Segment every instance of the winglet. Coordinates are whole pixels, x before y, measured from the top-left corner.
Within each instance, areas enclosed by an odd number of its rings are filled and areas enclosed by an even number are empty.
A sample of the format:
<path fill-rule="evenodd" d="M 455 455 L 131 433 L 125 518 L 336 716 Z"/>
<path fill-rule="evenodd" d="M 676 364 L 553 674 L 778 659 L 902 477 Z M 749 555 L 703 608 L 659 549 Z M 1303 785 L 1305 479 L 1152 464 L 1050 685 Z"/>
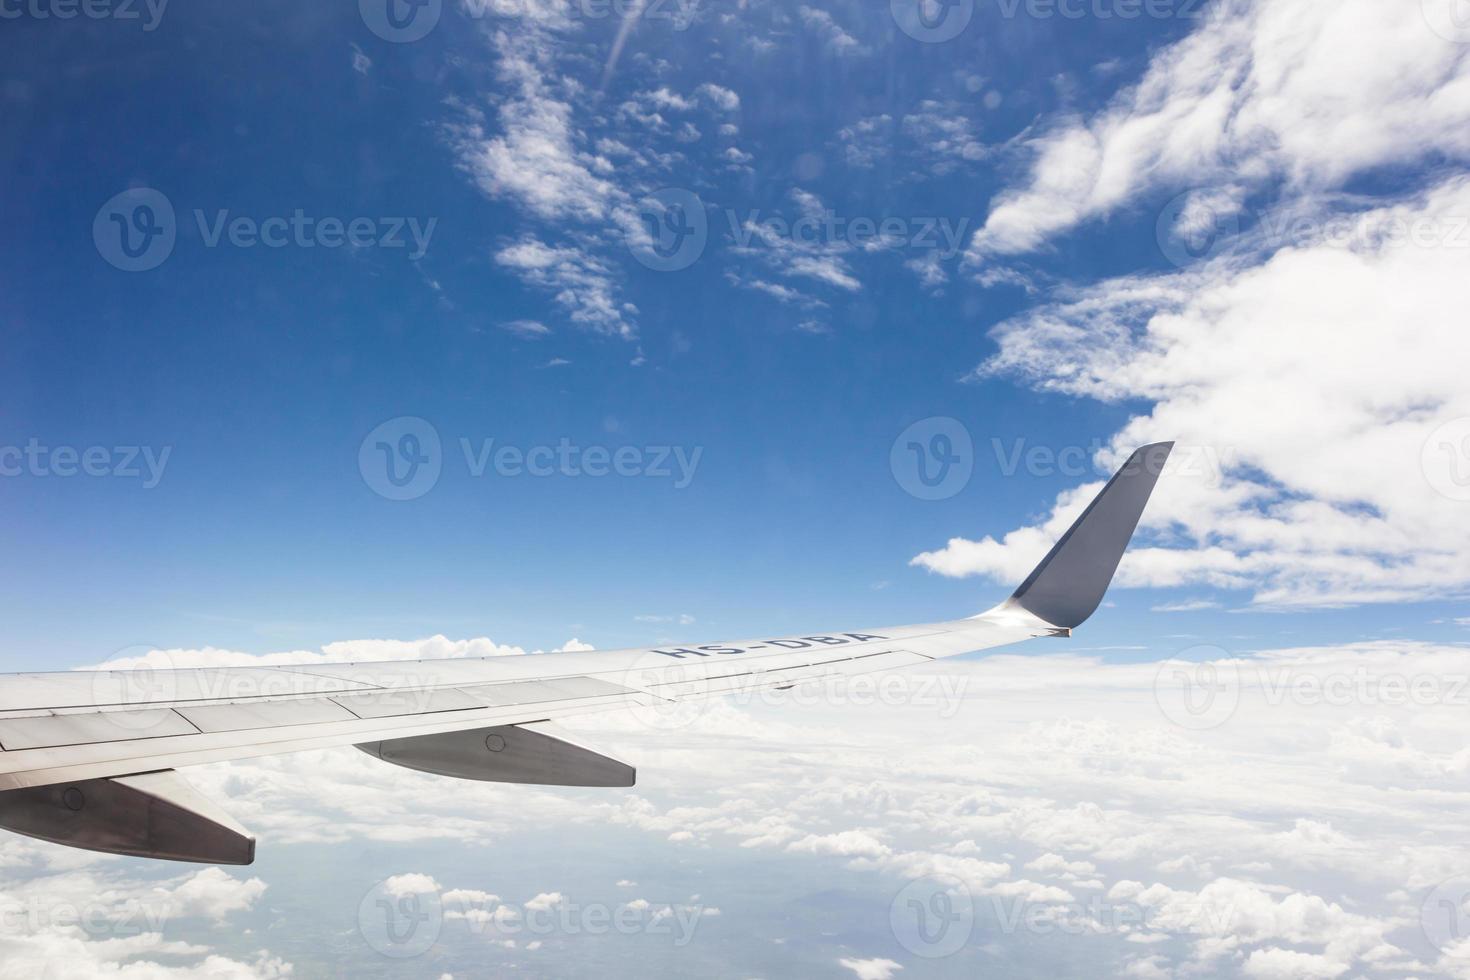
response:
<path fill-rule="evenodd" d="M 1098 608 L 1174 444 L 1163 441 L 1137 449 L 1003 606 L 1019 607 L 1057 628 L 1071 629 L 1086 620 Z"/>

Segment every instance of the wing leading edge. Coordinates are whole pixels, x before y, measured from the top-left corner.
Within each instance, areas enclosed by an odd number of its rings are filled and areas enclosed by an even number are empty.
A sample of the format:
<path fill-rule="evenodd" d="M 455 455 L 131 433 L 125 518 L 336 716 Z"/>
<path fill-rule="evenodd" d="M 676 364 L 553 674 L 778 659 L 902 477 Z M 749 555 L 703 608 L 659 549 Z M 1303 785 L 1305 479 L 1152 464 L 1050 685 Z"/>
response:
<path fill-rule="evenodd" d="M 1066 636 L 1098 607 L 1173 446 L 1162 442 L 1136 451 L 1010 598 L 978 616 L 942 623 L 687 646 L 526 656 L 253 668 L 215 668 L 0 675 L 0 827 L 77 847 L 165 859 L 239 864 L 253 861 L 255 840 L 172 771 L 181 766 L 354 744 L 387 762 L 461 778 L 562 785 L 631 786 L 633 768 L 561 736 L 548 722 L 554 718 L 627 706 L 654 706 L 910 666 L 1044 636 Z"/>

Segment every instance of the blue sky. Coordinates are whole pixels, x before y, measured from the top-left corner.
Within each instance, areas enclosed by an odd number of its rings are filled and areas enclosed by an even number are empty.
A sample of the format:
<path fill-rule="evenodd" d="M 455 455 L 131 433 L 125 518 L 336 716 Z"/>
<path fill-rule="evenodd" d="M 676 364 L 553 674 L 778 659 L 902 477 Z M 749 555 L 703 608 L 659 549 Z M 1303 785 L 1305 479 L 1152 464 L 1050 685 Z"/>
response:
<path fill-rule="evenodd" d="M 1013 16 L 984 4 L 956 40 L 924 44 L 901 33 L 887 9 L 837 8 L 833 26 L 780 7 L 701 11 L 687 29 L 645 13 L 608 69 L 619 18 L 577 14 L 555 31 L 452 5 L 422 41 L 395 44 L 374 35 L 355 12 L 279 7 L 166 9 L 152 32 L 125 20 L 15 20 L 5 82 L 8 128 L 4 396 L 7 445 L 141 446 L 170 453 L 161 480 L 20 475 L 0 483 L 8 507 L 5 666 L 28 669 L 91 662 L 136 643 L 271 650 L 355 637 L 486 634 L 548 649 L 573 635 L 605 647 L 700 633 L 632 622 L 633 615 L 690 617 L 719 635 L 842 621 L 908 621 L 972 611 L 1002 595 L 1008 579 L 945 581 L 907 563 L 952 536 L 1000 535 L 1038 515 L 1078 474 L 1004 474 L 994 446 L 1103 447 L 1146 399 L 1106 403 L 970 373 L 997 349 L 989 330 L 1035 306 L 1048 287 L 1172 269 L 1156 238 L 1157 192 L 1018 262 L 1035 292 L 1004 283 L 986 288 L 931 228 L 962 230 L 961 248 L 1025 160 L 1006 149 L 1058 116 L 1094 113 L 1205 14 L 1136 20 Z M 605 196 L 677 187 L 700 195 L 711 231 L 701 258 L 677 272 L 644 269 L 611 222 L 538 207 L 500 175 L 475 174 L 471 114 L 484 113 L 480 142 L 494 140 L 509 45 L 532 46 L 557 86 L 541 96 L 567 108 L 576 153 L 613 139 L 671 157 L 607 174 Z M 517 444 L 700 447 L 699 466 L 686 489 L 658 479 L 468 476 L 459 439 Z M 912 243 L 837 259 L 856 287 L 789 273 L 789 259 L 760 244 L 741 250 L 728 215 L 799 218 L 805 192 L 844 221 L 898 219 Z M 1405 626 L 1404 610 L 1193 617 L 1187 628 L 1142 615 L 1159 597 L 1122 591 L 1096 632 L 1107 643 L 1151 644 L 1159 631 L 1370 633 Z M 528 237 L 555 245 L 583 236 L 620 302 L 638 307 L 613 326 L 575 322 L 576 312 L 494 258 Z M 407 503 L 375 497 L 355 468 L 358 444 L 377 423 L 402 415 L 427 418 L 444 438 L 445 473 L 431 494 Z M 221 211 L 258 222 L 300 209 L 312 219 L 370 217 L 378 235 L 410 216 L 430 231 L 426 246 L 335 248 L 206 246 Z M 888 464 L 889 446 L 907 424 L 936 415 L 962 419 L 978 447 L 970 485 L 944 502 L 914 500 L 898 486 Z M 129 273 L 107 264 L 89 233 L 103 203 L 131 186 L 158 189 L 175 209 L 177 242 L 159 268 Z M 641 124 L 659 90 L 690 104 Z M 928 286 L 904 263 L 934 260 L 945 281 Z M 739 101 L 730 111 L 693 92 L 714 84 Z M 754 280 L 801 292 L 787 302 L 745 285 Z M 1445 612 L 1433 607 L 1407 614 L 1422 633 Z M 524 320 L 545 328 L 530 339 L 504 327 Z M 733 146 L 752 158 L 738 167 L 721 155 Z M 533 161 L 508 162 L 534 185 Z"/>
<path fill-rule="evenodd" d="M 1466 975 L 1470 946 L 1414 931 L 1426 893 L 1470 867 L 1445 812 L 1464 802 L 1463 706 L 1447 695 L 1412 713 L 1361 695 L 1331 709 L 1243 680 L 1236 717 L 1202 733 L 1171 717 L 1158 683 L 1175 658 L 1253 677 L 1469 676 L 1470 400 L 1462 281 L 1470 238 L 1470 35 L 1458 0 L 1388 7 L 1373 0 L 966 0 L 915 3 L 670 3 L 637 9 L 586 2 L 388 3 L 349 4 L 146 4 L 63 19 L 64 0 L 1 1 L 0 496 L 1 669 L 66 669 L 166 649 L 176 663 L 556 649 L 572 641 L 601 648 L 924 621 L 975 613 L 1006 596 L 1130 449 L 1163 438 L 1180 444 L 1106 605 L 1069 644 L 954 667 L 971 686 L 958 716 L 921 704 L 714 707 L 683 733 L 613 719 L 596 732 L 640 763 L 640 787 L 626 795 L 473 786 L 445 799 L 430 780 L 345 753 L 206 767 L 198 781 L 276 848 L 248 873 L 190 876 L 108 859 L 80 866 L 19 838 L 0 843 L 0 900 L 32 893 L 154 895 L 180 923 L 157 942 L 202 943 L 250 976 L 394 971 L 353 929 L 357 902 L 381 882 L 446 903 L 485 899 L 719 908 L 689 948 L 559 933 L 539 948 L 491 946 L 452 922 L 419 971 L 630 972 L 641 964 L 835 976 L 1054 975 L 1081 962 L 1136 976 Z M 992 921 L 956 958 L 926 959 L 883 925 L 907 888 L 943 872 L 980 897 L 1071 913 L 1090 889 L 1151 916 L 1148 930 L 1081 941 L 1020 935 Z M 68 933 L 0 931 L 0 952 L 73 962 L 204 955 L 150 944 L 107 957 Z M 523 461 L 565 446 L 579 470 L 533 476 Z M 588 447 L 624 454 L 627 475 L 586 473 Z M 1201 922 L 1189 909 L 1226 907 L 1255 916 L 1234 930 Z M 931 495 L 919 477 L 952 453 L 958 476 Z"/>

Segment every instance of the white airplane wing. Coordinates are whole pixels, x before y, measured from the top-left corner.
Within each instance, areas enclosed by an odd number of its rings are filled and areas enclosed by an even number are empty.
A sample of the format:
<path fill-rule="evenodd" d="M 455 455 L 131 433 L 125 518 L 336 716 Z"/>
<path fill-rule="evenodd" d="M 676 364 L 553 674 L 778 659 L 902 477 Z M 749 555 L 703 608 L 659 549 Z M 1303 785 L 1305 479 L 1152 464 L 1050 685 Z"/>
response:
<path fill-rule="evenodd" d="M 657 705 L 904 667 L 1044 636 L 1066 636 L 1098 607 L 1173 445 L 1160 443 L 1137 450 L 1011 597 L 979 616 L 946 622 L 684 646 L 502 657 L 243 668 L 89 671 L 0 675 L 0 828 L 76 847 L 147 857 L 238 865 L 253 861 L 255 838 L 173 771 L 186 765 L 352 744 L 387 762 L 453 777 L 546 785 L 632 786 L 633 768 L 570 740 L 549 726 L 551 719 L 628 705 Z"/>

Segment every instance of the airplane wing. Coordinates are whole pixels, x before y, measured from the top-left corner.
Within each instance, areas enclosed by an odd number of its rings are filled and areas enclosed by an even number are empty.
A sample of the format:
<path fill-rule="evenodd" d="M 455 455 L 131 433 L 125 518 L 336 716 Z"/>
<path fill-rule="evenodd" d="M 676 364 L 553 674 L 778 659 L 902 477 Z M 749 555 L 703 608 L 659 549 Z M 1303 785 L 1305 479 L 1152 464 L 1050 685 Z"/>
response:
<path fill-rule="evenodd" d="M 0 675 L 0 827 L 57 843 L 134 856 L 233 864 L 253 862 L 255 839 L 215 804 L 200 795 L 174 770 L 189 765 L 351 744 L 387 762 L 452 777 L 549 785 L 632 786 L 633 768 L 569 739 L 550 725 L 555 718 L 630 705 L 653 706 L 904 667 L 1044 636 L 1066 636 L 1098 607 L 1173 445 L 1161 442 L 1136 451 L 1011 597 L 979 616 L 946 622 L 695 645 L 523 656 L 242 668 L 84 671 Z"/>

